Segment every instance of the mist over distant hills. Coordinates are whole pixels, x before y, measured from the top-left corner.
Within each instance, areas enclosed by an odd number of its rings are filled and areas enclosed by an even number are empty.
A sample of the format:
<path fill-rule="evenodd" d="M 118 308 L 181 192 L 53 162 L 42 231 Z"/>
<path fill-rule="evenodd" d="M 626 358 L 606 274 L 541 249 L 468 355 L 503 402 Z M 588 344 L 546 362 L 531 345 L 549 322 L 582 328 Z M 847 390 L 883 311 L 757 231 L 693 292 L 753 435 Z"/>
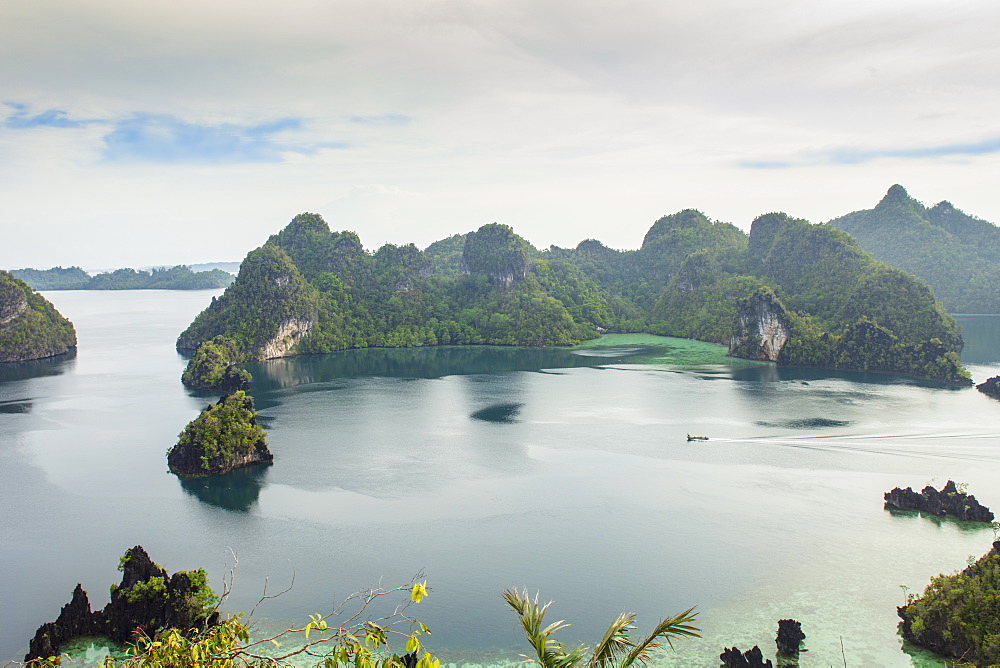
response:
<path fill-rule="evenodd" d="M 995 224 L 966 214 L 945 200 L 929 208 L 912 198 L 901 185 L 893 185 L 882 200 L 872 209 L 857 211 L 832 220 L 828 224 L 849 233 L 877 259 L 909 272 L 926 282 L 946 309 L 953 313 L 1000 313 L 1000 229 Z"/>

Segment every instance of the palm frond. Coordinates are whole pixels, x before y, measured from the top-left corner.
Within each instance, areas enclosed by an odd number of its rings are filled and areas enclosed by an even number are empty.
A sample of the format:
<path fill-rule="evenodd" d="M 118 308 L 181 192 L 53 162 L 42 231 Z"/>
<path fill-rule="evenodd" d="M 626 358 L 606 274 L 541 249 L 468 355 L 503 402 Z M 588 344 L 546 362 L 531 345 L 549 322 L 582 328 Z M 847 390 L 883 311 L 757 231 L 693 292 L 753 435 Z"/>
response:
<path fill-rule="evenodd" d="M 661 640 L 665 640 L 669 646 L 673 648 L 672 639 L 682 637 L 691 637 L 700 638 L 699 628 L 691 625 L 698 613 L 693 612 L 693 607 L 670 618 L 661 621 L 649 636 L 636 645 L 621 664 L 619 668 L 627 668 L 634 663 L 645 665 L 651 658 L 653 651 L 662 646 Z"/>
<path fill-rule="evenodd" d="M 577 647 L 567 652 L 566 646 L 551 637 L 555 632 L 570 625 L 561 620 L 543 628 L 544 616 L 551 602 L 540 607 L 537 594 L 532 601 L 526 588 L 522 593 L 515 588 L 503 590 L 502 598 L 518 615 L 528 641 L 535 651 L 536 655 L 535 661 L 545 668 L 572 668 L 582 661 L 585 648 Z"/>
<path fill-rule="evenodd" d="M 594 648 L 589 665 L 593 668 L 606 668 L 614 664 L 616 660 L 634 646 L 629 637 L 629 632 L 635 628 L 635 613 L 622 613 L 611 623 L 598 643 Z"/>

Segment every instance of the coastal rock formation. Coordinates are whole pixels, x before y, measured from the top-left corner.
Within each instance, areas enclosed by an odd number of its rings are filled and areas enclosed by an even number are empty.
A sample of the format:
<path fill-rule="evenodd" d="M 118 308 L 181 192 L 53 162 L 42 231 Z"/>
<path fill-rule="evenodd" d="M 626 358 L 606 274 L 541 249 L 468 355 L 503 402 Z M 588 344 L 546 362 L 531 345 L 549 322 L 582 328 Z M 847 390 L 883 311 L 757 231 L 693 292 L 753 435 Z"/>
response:
<path fill-rule="evenodd" d="M 908 487 L 904 489 L 896 488 L 884 494 L 886 509 L 912 510 L 929 513 L 940 516 L 949 516 L 960 520 L 986 522 L 992 522 L 995 516 L 989 509 L 979 503 L 975 497 L 959 490 L 954 482 L 949 480 L 943 488 L 939 491 L 928 485 L 919 494 Z"/>
<path fill-rule="evenodd" d="M 901 619 L 900 630 L 903 637 L 911 643 L 923 647 L 943 656 L 957 658 L 962 665 L 991 666 L 1000 664 L 1000 645 L 997 641 L 996 624 L 1000 587 L 1000 542 L 994 542 L 990 551 L 977 561 L 960 572 L 933 578 L 921 597 L 896 610 Z"/>
<path fill-rule="evenodd" d="M 730 355 L 741 358 L 773 361 L 777 361 L 782 349 L 791 336 L 791 329 L 785 309 L 772 290 L 763 288 L 738 302 L 735 331 L 730 341 Z"/>
<path fill-rule="evenodd" d="M 979 391 L 992 397 L 1000 400 L 1000 376 L 995 376 L 976 386 Z"/>
<path fill-rule="evenodd" d="M 720 655 L 721 664 L 727 668 L 772 668 L 772 663 L 769 659 L 764 661 L 762 651 L 756 645 L 751 649 L 742 654 L 736 647 L 730 648 L 726 648 Z"/>
<path fill-rule="evenodd" d="M 462 273 L 476 273 L 488 275 L 492 283 L 509 287 L 515 282 L 524 278 L 527 270 L 527 262 L 526 251 L 528 244 L 507 225 L 494 223 L 481 226 L 478 231 L 467 234 L 461 264 Z"/>
<path fill-rule="evenodd" d="M 179 571 L 172 576 L 154 562 L 140 545 L 125 552 L 120 567 L 123 573 L 121 584 L 112 587 L 110 602 L 101 611 L 92 611 L 87 594 L 78 583 L 69 604 L 64 605 L 56 621 L 41 625 L 30 642 L 25 661 L 58 656 L 62 645 L 74 638 L 92 635 L 104 636 L 118 643 L 128 643 L 137 632 L 152 636 L 161 628 L 176 628 L 184 631 L 212 626 L 219 622 L 219 615 L 213 608 L 217 599 L 208 584 L 205 570 Z"/>
<path fill-rule="evenodd" d="M 20 362 L 51 357 L 67 353 L 76 346 L 76 334 L 72 324 L 58 313 L 51 303 L 24 283 L 5 271 L 0 271 L 0 363 Z"/>
<path fill-rule="evenodd" d="M 274 359 L 288 356 L 291 352 L 292 348 L 311 332 L 316 322 L 315 317 L 294 316 L 279 323 L 277 333 L 269 340 L 264 342 L 260 348 L 259 359 Z"/>
<path fill-rule="evenodd" d="M 255 464 L 269 464 L 274 461 L 266 443 L 266 433 L 256 422 L 256 414 L 252 397 L 243 391 L 237 391 L 222 398 L 215 404 L 211 404 L 180 433 L 177 443 L 167 453 L 168 466 L 171 472 L 181 476 L 197 476 L 212 475 Z"/>
<path fill-rule="evenodd" d="M 795 620 L 789 619 L 779 620 L 778 630 L 776 638 L 777 651 L 780 656 L 791 657 L 798 657 L 800 650 L 800 644 L 806 637 L 801 628 L 801 623 Z"/>

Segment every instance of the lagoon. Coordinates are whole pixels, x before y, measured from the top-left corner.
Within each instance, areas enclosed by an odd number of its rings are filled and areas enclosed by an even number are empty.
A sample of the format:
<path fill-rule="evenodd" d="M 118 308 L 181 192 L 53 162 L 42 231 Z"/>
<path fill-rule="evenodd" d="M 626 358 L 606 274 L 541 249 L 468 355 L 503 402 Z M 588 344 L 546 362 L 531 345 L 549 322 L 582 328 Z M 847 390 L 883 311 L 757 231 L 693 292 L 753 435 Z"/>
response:
<path fill-rule="evenodd" d="M 0 658 L 20 659 L 37 625 L 55 618 L 78 581 L 101 608 L 122 551 L 140 543 L 168 570 L 206 567 L 216 587 L 237 553 L 236 586 L 226 610 L 249 610 L 263 590 L 295 586 L 257 611 L 262 628 L 298 623 L 348 594 L 376 583 L 399 585 L 421 572 L 433 591 L 413 612 L 434 631 L 428 646 L 448 661 L 486 663 L 514 660 L 528 648 L 498 594 L 508 586 L 525 586 L 554 602 L 551 614 L 572 623 L 563 641 L 590 640 L 620 611 L 634 610 L 644 630 L 666 615 L 697 605 L 704 638 L 681 641 L 663 655 L 662 665 L 713 666 L 722 647 L 759 645 L 770 656 L 778 618 L 795 617 L 807 635 L 803 666 L 851 665 L 882 666 L 937 665 L 901 649 L 894 608 L 939 572 L 952 572 L 986 551 L 993 539 L 991 529 L 883 511 L 882 493 L 892 488 L 959 481 L 994 511 L 1000 509 L 1000 403 L 970 388 L 949 388 L 901 377 L 772 367 L 727 359 L 706 343 L 621 336 L 576 349 L 446 348 L 352 351 L 253 364 L 253 393 L 275 457 L 275 466 L 185 483 L 166 472 L 165 453 L 185 424 L 215 396 L 188 391 L 178 382 L 185 360 L 172 348 L 176 336 L 218 291 L 47 292 L 46 296 L 77 326 L 80 343 L 76 356 L 0 369 L 0 598 L 4 603 Z M 978 382 L 1000 372 L 1000 317 L 960 316 L 968 344 L 962 356 Z M 685 433 L 709 435 L 708 443 L 687 443 Z"/>

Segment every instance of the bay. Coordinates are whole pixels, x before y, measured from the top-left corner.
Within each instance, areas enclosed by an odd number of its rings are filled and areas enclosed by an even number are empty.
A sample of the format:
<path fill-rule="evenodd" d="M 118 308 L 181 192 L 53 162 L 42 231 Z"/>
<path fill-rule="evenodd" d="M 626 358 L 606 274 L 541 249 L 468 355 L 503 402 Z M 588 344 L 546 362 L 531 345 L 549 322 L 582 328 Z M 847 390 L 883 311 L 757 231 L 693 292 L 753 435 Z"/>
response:
<path fill-rule="evenodd" d="M 455 664 L 511 661 L 527 649 L 513 616 L 498 597 L 504 587 L 521 586 L 555 601 L 549 614 L 571 622 L 563 641 L 590 641 L 622 609 L 638 612 L 641 628 L 696 604 L 704 639 L 682 640 L 659 661 L 665 665 L 716 665 L 722 647 L 759 645 L 770 656 L 778 618 L 802 620 L 808 649 L 800 665 L 933 666 L 934 660 L 902 651 L 894 608 L 937 573 L 955 571 L 987 550 L 994 536 L 988 528 L 883 511 L 881 494 L 895 486 L 943 485 L 949 477 L 966 484 L 986 506 L 1000 507 L 999 403 L 970 388 L 955 389 L 899 377 L 790 369 L 730 360 L 705 343 L 623 336 L 579 349 L 444 348 L 353 351 L 252 364 L 255 397 L 275 458 L 275 466 L 184 482 L 167 473 L 164 453 L 184 425 L 215 396 L 185 390 L 178 380 L 185 361 L 172 347 L 176 336 L 218 291 L 47 292 L 46 296 L 77 326 L 81 346 L 75 356 L 0 369 L 0 596 L 0 658 L 20 658 L 37 625 L 55 618 L 78 581 L 102 607 L 121 552 L 140 543 L 168 570 L 206 567 L 216 588 L 237 554 L 236 583 L 225 610 L 248 610 L 267 586 L 270 594 L 295 582 L 288 593 L 264 603 L 255 615 L 262 630 L 304 621 L 355 590 L 427 578 L 432 595 L 410 611 L 434 630 L 427 645 Z M 968 343 L 962 355 L 978 382 L 1000 372 L 1000 317 L 959 316 Z M 686 433 L 710 435 L 708 443 L 687 443 Z"/>

